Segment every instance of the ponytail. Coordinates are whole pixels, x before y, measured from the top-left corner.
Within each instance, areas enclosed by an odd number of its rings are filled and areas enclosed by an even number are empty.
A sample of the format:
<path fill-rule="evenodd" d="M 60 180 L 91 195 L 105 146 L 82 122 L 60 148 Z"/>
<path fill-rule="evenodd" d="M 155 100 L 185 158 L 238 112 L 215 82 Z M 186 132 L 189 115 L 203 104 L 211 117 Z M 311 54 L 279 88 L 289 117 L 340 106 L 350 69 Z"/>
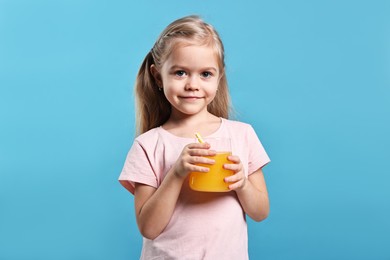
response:
<path fill-rule="evenodd" d="M 163 92 L 158 89 L 158 86 L 150 70 L 151 65 L 155 63 L 151 51 L 146 56 L 139 70 L 136 80 L 135 87 L 136 105 L 137 131 L 137 135 L 141 134 L 153 128 L 161 125 L 167 121 L 170 115 L 171 107 Z"/>

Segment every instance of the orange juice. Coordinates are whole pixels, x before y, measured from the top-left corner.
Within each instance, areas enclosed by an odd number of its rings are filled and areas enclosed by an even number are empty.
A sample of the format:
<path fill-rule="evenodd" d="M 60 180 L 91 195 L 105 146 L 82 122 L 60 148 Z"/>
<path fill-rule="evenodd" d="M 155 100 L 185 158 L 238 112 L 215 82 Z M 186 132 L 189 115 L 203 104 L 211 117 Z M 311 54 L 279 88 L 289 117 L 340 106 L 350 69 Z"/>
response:
<path fill-rule="evenodd" d="M 223 168 L 223 165 L 231 163 L 227 158 L 232 152 L 219 152 L 214 156 L 207 156 L 207 157 L 215 160 L 215 164 L 211 165 L 207 164 L 197 164 L 200 166 L 207 167 L 210 169 L 208 173 L 200 172 L 191 172 L 189 178 L 189 184 L 191 189 L 198 191 L 219 192 L 223 192 L 230 191 L 228 187 L 228 183 L 224 182 L 224 178 L 233 174 L 233 171 L 229 170 Z"/>

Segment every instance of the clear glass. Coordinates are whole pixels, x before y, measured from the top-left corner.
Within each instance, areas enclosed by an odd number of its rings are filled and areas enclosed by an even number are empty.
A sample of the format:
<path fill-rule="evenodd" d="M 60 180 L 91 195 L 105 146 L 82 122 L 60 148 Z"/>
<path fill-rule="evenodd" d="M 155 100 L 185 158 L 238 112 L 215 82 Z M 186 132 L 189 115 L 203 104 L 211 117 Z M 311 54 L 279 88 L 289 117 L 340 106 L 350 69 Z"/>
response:
<path fill-rule="evenodd" d="M 229 184 L 224 181 L 224 178 L 233 174 L 233 171 L 222 168 L 224 164 L 232 163 L 226 158 L 232 154 L 231 147 L 231 142 L 230 138 L 221 137 L 217 137 L 213 138 L 204 138 L 204 141 L 210 144 L 212 150 L 216 150 L 217 154 L 214 156 L 207 156 L 207 157 L 215 160 L 215 164 L 211 165 L 207 164 L 197 164 L 210 169 L 208 173 L 200 172 L 191 172 L 189 178 L 189 184 L 190 188 L 197 191 L 210 192 L 226 192 L 230 191 L 228 187 Z"/>

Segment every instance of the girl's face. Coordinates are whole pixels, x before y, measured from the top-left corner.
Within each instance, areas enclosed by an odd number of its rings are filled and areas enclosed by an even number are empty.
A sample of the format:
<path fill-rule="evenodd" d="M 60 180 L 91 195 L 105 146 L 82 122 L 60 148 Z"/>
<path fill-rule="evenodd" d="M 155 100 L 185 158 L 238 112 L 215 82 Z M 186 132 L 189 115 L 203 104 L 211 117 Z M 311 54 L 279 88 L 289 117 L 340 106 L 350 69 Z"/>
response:
<path fill-rule="evenodd" d="M 207 113 L 207 106 L 214 98 L 216 94 L 220 77 L 217 56 L 215 52 L 211 47 L 205 46 L 190 45 L 188 46 L 180 46 L 174 49 L 159 71 L 153 66 L 152 71 L 158 83 L 163 89 L 165 96 L 172 106 L 172 112 L 171 116 L 176 117 L 183 117 L 195 115 L 201 113 Z"/>

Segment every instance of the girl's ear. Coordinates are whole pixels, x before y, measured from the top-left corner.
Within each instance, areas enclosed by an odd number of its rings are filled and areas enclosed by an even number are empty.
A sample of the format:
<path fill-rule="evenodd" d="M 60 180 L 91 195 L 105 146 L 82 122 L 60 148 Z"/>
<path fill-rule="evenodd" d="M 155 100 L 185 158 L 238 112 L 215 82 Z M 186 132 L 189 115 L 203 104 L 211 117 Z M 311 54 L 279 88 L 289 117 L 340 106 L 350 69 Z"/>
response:
<path fill-rule="evenodd" d="M 155 80 L 159 88 L 162 88 L 162 82 L 161 75 L 157 69 L 155 65 L 156 64 L 152 64 L 150 67 L 150 71 L 153 76 L 153 77 Z"/>

